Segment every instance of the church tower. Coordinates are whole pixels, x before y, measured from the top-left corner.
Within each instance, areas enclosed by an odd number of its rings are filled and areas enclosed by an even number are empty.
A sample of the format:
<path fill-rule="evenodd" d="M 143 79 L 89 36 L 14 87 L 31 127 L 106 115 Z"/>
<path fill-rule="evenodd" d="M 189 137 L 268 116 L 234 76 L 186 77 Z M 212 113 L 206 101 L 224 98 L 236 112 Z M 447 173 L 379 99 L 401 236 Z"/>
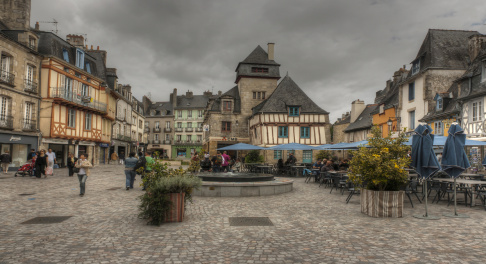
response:
<path fill-rule="evenodd" d="M 2 0 L 0 3 L 0 18 L 7 27 L 12 30 L 30 30 L 30 20 L 31 4 L 31 0 Z"/>
<path fill-rule="evenodd" d="M 268 43 L 268 53 L 264 51 L 262 47 L 258 46 L 242 61 L 238 65 L 236 69 L 236 78 L 235 83 L 237 84 L 241 101 L 241 114 L 245 116 L 250 116 L 252 112 L 252 108 L 259 104 L 273 93 L 277 86 L 277 82 L 280 78 L 279 70 L 280 64 L 276 63 L 274 59 L 274 43 Z"/>

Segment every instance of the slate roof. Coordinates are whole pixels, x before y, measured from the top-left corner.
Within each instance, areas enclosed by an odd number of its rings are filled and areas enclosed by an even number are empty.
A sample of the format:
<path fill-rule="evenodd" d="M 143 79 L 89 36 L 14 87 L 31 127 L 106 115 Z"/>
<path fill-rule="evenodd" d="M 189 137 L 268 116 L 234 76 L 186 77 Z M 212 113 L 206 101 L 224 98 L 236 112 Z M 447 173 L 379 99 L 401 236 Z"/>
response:
<path fill-rule="evenodd" d="M 350 132 L 358 130 L 362 130 L 371 128 L 373 125 L 372 118 L 372 114 L 371 114 L 375 109 L 379 107 L 379 105 L 377 104 L 370 104 L 372 105 L 367 105 L 365 109 L 363 111 L 354 122 L 349 125 L 344 131 L 345 132 Z"/>
<path fill-rule="evenodd" d="M 468 49 L 468 38 L 473 35 L 480 34 L 476 31 L 448 30 L 436 29 L 429 29 L 429 30 L 418 52 L 416 58 L 412 61 L 420 60 L 420 72 L 424 72 L 430 68 L 441 69 L 466 69 L 467 65 Z M 410 79 L 413 76 L 410 70 L 409 75 Z"/>
<path fill-rule="evenodd" d="M 177 96 L 177 104 L 175 108 L 176 109 L 201 109 L 205 108 L 210 97 L 205 95 L 193 95 L 192 97 L 188 97 L 185 95 L 180 95 L 182 96 Z"/>
<path fill-rule="evenodd" d="M 96 60 L 91 61 L 92 63 L 96 65 L 96 72 L 93 72 L 91 69 L 91 73 L 99 78 L 105 80 L 106 82 L 106 74 L 107 76 L 106 66 L 104 62 L 105 60 L 103 53 L 94 51 L 86 51 L 85 53 L 89 54 L 89 55 L 95 59 Z M 89 66 L 92 67 L 92 65 Z M 86 61 L 86 56 L 85 59 Z"/>
<path fill-rule="evenodd" d="M 447 92 L 438 94 L 443 98 L 443 110 L 438 110 L 435 106 L 433 111 L 428 112 L 422 119 L 418 121 L 424 122 L 438 120 L 440 120 L 458 115 L 460 112 L 460 107 L 457 100 L 456 96 L 450 97 L 450 93 L 457 93 L 458 86 L 457 82 L 454 82 Z"/>
<path fill-rule="evenodd" d="M 282 80 L 278 85 L 274 92 L 265 100 L 261 103 L 253 108 L 253 115 L 254 115 L 260 112 L 269 113 L 288 113 L 288 106 L 300 106 L 300 113 L 330 114 L 326 111 L 325 111 L 312 101 L 302 89 L 287 75 Z"/>
<path fill-rule="evenodd" d="M 148 117 L 153 115 L 151 115 L 152 110 L 155 110 L 155 115 L 153 116 L 172 116 L 174 115 L 173 106 L 171 102 L 153 102 L 149 107 L 148 112 L 144 113 L 146 114 L 144 115 Z"/>
<path fill-rule="evenodd" d="M 234 105 L 233 112 L 236 113 L 240 113 L 241 111 L 241 100 L 239 94 L 238 86 L 235 86 L 220 96 L 214 99 L 214 102 L 211 107 L 210 111 L 215 112 L 221 112 L 221 98 L 224 97 L 231 97 L 234 101 Z"/>
<path fill-rule="evenodd" d="M 350 123 L 350 119 L 351 117 L 349 114 L 347 115 L 342 119 L 338 121 L 335 122 L 334 125 L 339 125 L 348 124 Z"/>
<path fill-rule="evenodd" d="M 242 64 L 242 63 L 249 64 L 259 64 L 274 65 L 281 66 L 273 60 L 269 60 L 268 58 L 268 54 L 259 44 L 244 60 L 239 63 Z"/>
<path fill-rule="evenodd" d="M 76 54 L 76 48 L 58 36 L 51 32 L 36 31 L 38 32 L 35 32 L 39 35 L 38 52 L 44 55 L 53 56 L 58 58 L 64 60 L 63 54 L 63 50 L 68 51 L 69 62 L 65 62 L 75 66 Z M 104 80 L 106 79 L 105 72 L 106 68 L 98 69 L 100 63 L 104 64 L 104 61 L 99 62 L 91 53 L 85 51 L 85 63 L 89 63 L 90 65 L 91 74 L 95 76 Z M 83 69 L 79 70 L 87 71 Z"/>

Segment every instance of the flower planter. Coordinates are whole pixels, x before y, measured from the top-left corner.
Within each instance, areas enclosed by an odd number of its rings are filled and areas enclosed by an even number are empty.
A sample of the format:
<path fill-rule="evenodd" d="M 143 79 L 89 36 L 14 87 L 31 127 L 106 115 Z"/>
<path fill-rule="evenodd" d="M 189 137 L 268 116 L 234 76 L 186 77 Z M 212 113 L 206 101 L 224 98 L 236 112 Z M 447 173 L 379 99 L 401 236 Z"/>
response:
<path fill-rule="evenodd" d="M 167 195 L 169 196 L 169 198 L 172 203 L 168 212 L 166 213 L 165 222 L 182 222 L 184 217 L 184 201 L 185 193 L 171 193 Z"/>
<path fill-rule="evenodd" d="M 377 191 L 362 189 L 360 197 L 361 207 L 361 212 L 370 216 L 383 218 L 386 217 L 392 217 L 397 218 L 403 216 L 403 209 L 404 191 Z"/>

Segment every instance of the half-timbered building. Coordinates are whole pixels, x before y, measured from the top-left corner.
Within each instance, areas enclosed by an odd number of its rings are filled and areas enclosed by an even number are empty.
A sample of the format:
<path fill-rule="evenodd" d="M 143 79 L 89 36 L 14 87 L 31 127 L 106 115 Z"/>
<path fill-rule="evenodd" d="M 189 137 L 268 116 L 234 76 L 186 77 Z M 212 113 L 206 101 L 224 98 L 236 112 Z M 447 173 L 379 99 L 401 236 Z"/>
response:
<path fill-rule="evenodd" d="M 249 128 L 250 140 L 252 144 L 266 147 L 270 147 L 282 144 L 296 143 L 314 146 L 322 145 L 330 142 L 331 138 L 330 132 L 329 113 L 321 108 L 311 100 L 299 86 L 287 75 L 284 77 L 275 90 L 269 97 L 252 109 L 252 114 L 249 119 Z M 296 153 L 297 159 L 306 162 L 312 162 L 312 151 L 308 150 L 301 153 Z M 282 159 L 282 151 L 274 151 L 268 153 L 267 161 Z"/>

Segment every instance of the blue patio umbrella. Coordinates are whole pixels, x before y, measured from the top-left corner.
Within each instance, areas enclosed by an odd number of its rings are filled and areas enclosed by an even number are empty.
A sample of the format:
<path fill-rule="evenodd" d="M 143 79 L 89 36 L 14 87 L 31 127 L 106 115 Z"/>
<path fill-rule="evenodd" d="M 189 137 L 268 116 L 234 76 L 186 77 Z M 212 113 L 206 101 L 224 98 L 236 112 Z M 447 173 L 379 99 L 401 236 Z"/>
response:
<path fill-rule="evenodd" d="M 296 143 L 287 143 L 289 144 L 284 144 L 271 147 L 267 148 L 269 150 L 320 150 L 318 149 L 320 148 L 307 145 Z"/>
<path fill-rule="evenodd" d="M 466 169 L 470 167 L 470 164 L 466 154 L 464 148 L 466 141 L 466 135 L 461 127 L 456 124 L 452 124 L 449 129 L 447 140 L 444 147 L 441 164 L 444 172 L 445 172 L 450 176 L 454 178 L 454 214 L 445 214 L 445 216 L 454 217 L 468 217 L 467 215 L 457 214 L 456 191 L 456 178 Z"/>
<path fill-rule="evenodd" d="M 265 150 L 266 148 L 253 145 L 244 143 L 239 143 L 232 145 L 217 149 L 220 150 Z"/>
<path fill-rule="evenodd" d="M 425 201 L 425 215 L 413 215 L 417 218 L 428 219 L 439 219 L 439 217 L 431 216 L 428 215 L 427 202 L 427 179 L 436 172 L 440 169 L 440 165 L 434 153 L 433 148 L 434 135 L 430 133 L 434 132 L 431 127 L 427 125 L 420 125 L 415 129 L 412 141 L 412 161 L 411 166 L 414 167 L 418 175 L 424 179 Z"/>
<path fill-rule="evenodd" d="M 368 142 L 367 140 L 363 140 L 361 141 L 349 143 L 342 143 L 327 147 L 326 149 L 332 149 L 330 150 L 337 149 L 357 149 L 360 147 L 366 147 L 368 146 Z"/>
<path fill-rule="evenodd" d="M 448 137 L 442 136 L 434 135 L 433 145 L 436 146 L 444 146 L 446 141 Z M 465 146 L 486 146 L 486 142 L 479 141 L 475 140 L 466 139 L 465 142 Z M 413 136 L 409 138 L 407 142 L 403 143 L 406 145 L 412 146 L 412 142 Z"/>

